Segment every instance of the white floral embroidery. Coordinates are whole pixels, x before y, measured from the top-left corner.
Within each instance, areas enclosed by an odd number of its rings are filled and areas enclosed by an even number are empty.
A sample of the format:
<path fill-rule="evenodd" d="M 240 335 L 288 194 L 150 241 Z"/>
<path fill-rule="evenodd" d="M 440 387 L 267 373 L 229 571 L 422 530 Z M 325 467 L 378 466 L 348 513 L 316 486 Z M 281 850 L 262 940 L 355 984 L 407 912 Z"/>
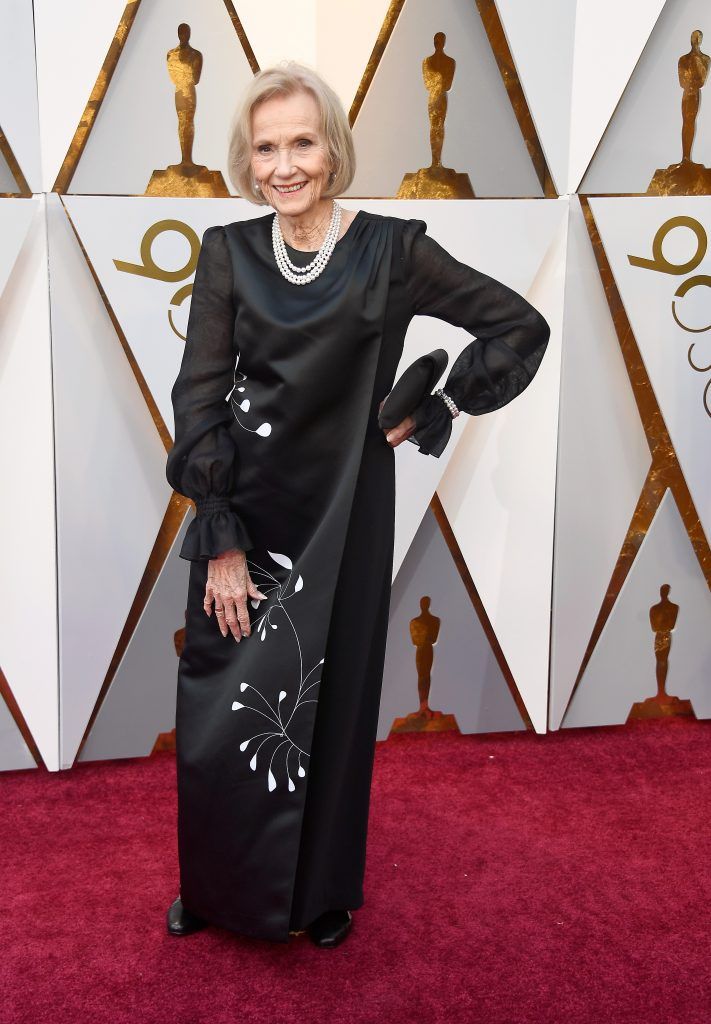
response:
<path fill-rule="evenodd" d="M 247 396 L 240 401 L 232 397 L 235 390 L 243 394 L 246 389 L 240 382 L 248 379 L 246 374 L 237 370 L 237 366 L 240 356 L 238 352 L 233 375 L 233 386 L 224 401 L 230 401 L 231 407 L 236 420 L 243 429 L 261 436 L 266 437 L 270 435 L 272 430 L 272 425 L 268 422 L 264 422 L 255 429 L 247 426 L 237 415 L 236 408 L 244 412 L 248 412 L 251 405 L 250 399 Z"/>
<path fill-rule="evenodd" d="M 253 771 L 257 771 L 259 751 L 271 740 L 276 742 L 267 747 L 267 753 L 271 749 L 267 775 L 268 790 L 273 791 L 278 783 L 272 770 L 275 756 L 280 749 L 286 747 L 284 765 L 289 792 L 295 791 L 295 784 L 289 770 L 289 758 L 293 751 L 296 755 L 298 777 L 305 777 L 306 771 L 301 758 L 308 758 L 309 754 L 300 748 L 289 733 L 289 726 L 299 708 L 308 703 L 316 703 L 317 697 L 305 698 L 306 693 L 319 684 L 320 678 L 305 685 L 309 677 L 326 661 L 324 657 L 305 674 L 301 646 L 296 628 L 284 604 L 303 588 L 303 579 L 300 574 L 294 584 L 291 593 L 287 593 L 293 573 L 293 562 L 287 555 L 268 551 L 269 556 L 278 564 L 289 570 L 288 578 L 282 584 L 268 569 L 247 558 L 251 577 L 263 593 L 275 595 L 276 599 L 252 625 L 253 635 L 258 635 L 261 643 L 267 639 L 267 627 L 278 630 L 278 623 L 271 621 L 273 613 L 282 612 L 292 629 L 298 649 L 300 678 L 294 706 L 288 718 L 282 715 L 281 704 L 288 694 L 284 688 L 279 691 L 277 703 L 273 706 L 257 686 L 243 681 L 240 685 L 241 693 L 251 690 L 260 698 L 256 706 L 237 701 L 232 702 L 232 710 L 250 710 L 267 719 L 275 728 L 254 735 L 240 743 L 240 751 L 246 751 L 253 740 L 260 740 L 249 762 Z M 259 607 L 260 600 L 250 599 L 253 607 Z"/>

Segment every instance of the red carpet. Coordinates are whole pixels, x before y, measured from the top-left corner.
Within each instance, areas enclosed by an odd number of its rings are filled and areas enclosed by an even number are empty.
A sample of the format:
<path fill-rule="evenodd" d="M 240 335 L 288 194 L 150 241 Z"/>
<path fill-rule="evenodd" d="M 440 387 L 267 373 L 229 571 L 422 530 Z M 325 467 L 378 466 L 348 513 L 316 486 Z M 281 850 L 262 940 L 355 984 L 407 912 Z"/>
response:
<path fill-rule="evenodd" d="M 1 1024 L 322 1024 L 423 1024 L 467 1022 L 494 1024 L 708 1024 L 711 1019 L 711 775 L 709 751 L 711 723 L 676 720 L 602 729 L 569 730 L 544 736 L 526 734 L 401 736 L 377 745 L 365 906 L 355 913 L 351 936 L 336 950 L 318 950 L 302 935 L 280 946 L 212 928 L 180 940 L 165 933 L 164 912 L 176 894 L 174 759 L 169 753 L 145 760 L 79 765 L 67 773 L 15 772 L 0 776 L 2 893 Z"/>

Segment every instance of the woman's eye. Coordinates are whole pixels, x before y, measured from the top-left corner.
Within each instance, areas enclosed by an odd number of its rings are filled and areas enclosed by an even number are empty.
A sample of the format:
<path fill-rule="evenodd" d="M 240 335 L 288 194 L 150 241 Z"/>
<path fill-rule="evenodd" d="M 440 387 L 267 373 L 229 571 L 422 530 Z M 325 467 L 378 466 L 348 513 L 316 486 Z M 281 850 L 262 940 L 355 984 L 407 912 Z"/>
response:
<path fill-rule="evenodd" d="M 267 151 L 270 147 L 266 144 L 261 144 L 263 145 L 258 146 L 258 152 L 262 153 L 263 152 Z"/>
<path fill-rule="evenodd" d="M 312 145 L 310 140 L 303 139 L 299 141 L 299 145 L 303 145 L 308 146 Z"/>

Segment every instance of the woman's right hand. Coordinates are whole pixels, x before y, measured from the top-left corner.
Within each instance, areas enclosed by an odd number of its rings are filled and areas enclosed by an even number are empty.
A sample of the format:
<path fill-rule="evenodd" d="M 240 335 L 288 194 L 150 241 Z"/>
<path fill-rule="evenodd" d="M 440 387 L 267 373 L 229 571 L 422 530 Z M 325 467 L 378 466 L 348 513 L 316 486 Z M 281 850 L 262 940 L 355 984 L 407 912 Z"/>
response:
<path fill-rule="evenodd" d="M 388 443 L 392 448 L 396 447 L 401 443 L 409 438 L 416 428 L 416 424 L 414 418 L 409 414 L 398 424 L 394 427 L 390 428 L 382 428 Z M 382 409 L 385 399 L 379 403 L 379 411 Z"/>
<path fill-rule="evenodd" d="M 242 636 L 250 636 L 251 630 L 247 602 L 248 598 L 267 600 L 267 595 L 262 594 L 250 578 L 247 566 L 246 552 L 235 547 L 209 560 L 204 605 L 204 610 L 209 617 L 212 613 L 212 605 L 214 600 L 216 617 L 222 635 L 227 636 L 228 628 L 239 643 Z"/>

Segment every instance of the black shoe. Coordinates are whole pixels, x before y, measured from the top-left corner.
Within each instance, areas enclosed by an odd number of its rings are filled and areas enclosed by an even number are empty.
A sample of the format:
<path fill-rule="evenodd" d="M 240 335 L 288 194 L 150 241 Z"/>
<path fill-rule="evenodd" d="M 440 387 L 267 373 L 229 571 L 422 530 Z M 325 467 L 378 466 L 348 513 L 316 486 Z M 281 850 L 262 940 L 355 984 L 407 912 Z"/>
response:
<path fill-rule="evenodd" d="M 348 910 L 329 910 L 317 917 L 306 929 L 311 940 L 317 945 L 323 948 L 333 948 L 345 939 L 352 925 L 352 913 Z"/>
<path fill-rule="evenodd" d="M 207 926 L 207 922 L 188 911 L 182 904 L 181 898 L 179 895 L 167 911 L 167 929 L 170 934 L 180 936 L 190 934 L 199 930 Z"/>

